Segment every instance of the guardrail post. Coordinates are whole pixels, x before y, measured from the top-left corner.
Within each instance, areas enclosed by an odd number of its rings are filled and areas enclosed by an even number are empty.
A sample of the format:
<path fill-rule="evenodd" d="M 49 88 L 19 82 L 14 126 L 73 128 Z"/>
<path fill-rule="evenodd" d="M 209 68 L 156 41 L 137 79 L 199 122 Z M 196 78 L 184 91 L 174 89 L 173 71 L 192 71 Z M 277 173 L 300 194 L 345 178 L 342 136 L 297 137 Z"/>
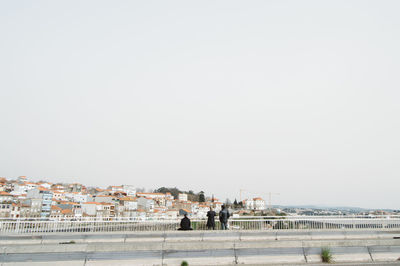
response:
<path fill-rule="evenodd" d="M 19 233 L 20 225 L 20 220 L 18 219 L 16 223 L 16 228 L 15 229 L 16 233 Z"/>

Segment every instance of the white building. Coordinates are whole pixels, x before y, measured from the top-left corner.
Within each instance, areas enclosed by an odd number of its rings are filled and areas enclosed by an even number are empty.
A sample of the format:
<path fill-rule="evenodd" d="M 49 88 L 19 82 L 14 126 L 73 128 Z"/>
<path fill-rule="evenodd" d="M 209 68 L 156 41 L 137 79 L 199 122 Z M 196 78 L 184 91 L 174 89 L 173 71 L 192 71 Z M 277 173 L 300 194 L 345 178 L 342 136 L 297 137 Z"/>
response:
<path fill-rule="evenodd" d="M 50 189 L 52 187 L 52 183 L 46 182 L 38 182 L 37 185 L 43 187 L 47 189 Z"/>
<path fill-rule="evenodd" d="M 188 197 L 187 194 L 183 193 L 179 193 L 178 198 L 179 201 L 188 201 Z"/>
<path fill-rule="evenodd" d="M 137 210 L 138 206 L 138 203 L 136 198 L 128 197 L 124 197 L 119 199 L 121 207 L 122 206 L 123 206 L 123 210 L 130 211 Z"/>
<path fill-rule="evenodd" d="M 136 198 L 128 197 L 124 197 L 119 199 L 120 204 L 118 208 L 118 215 L 124 217 L 133 217 L 136 215 L 135 213 L 138 208 L 138 203 Z"/>
<path fill-rule="evenodd" d="M 132 185 L 123 185 L 122 187 L 122 191 L 126 193 L 128 195 L 126 196 L 135 197 L 136 195 L 136 188 Z"/>
<path fill-rule="evenodd" d="M 113 217 L 116 215 L 115 210 L 116 212 L 116 208 L 114 204 L 110 203 L 105 203 L 103 202 L 98 205 L 100 209 L 99 211 L 98 209 L 96 216 L 99 217 Z"/>
<path fill-rule="evenodd" d="M 26 192 L 33 189 L 38 187 L 39 186 L 35 183 L 29 182 L 24 182 L 24 184 L 22 185 L 26 186 Z"/>
<path fill-rule="evenodd" d="M 82 213 L 87 216 L 96 216 L 98 210 L 100 210 L 100 203 L 96 202 L 86 202 L 81 204 L 82 209 Z"/>
<path fill-rule="evenodd" d="M 28 191 L 27 196 L 27 198 L 34 199 L 40 199 L 41 201 L 41 217 L 48 217 L 50 216 L 51 208 L 52 204 L 53 192 L 49 190 L 42 187 L 38 187 L 36 188 Z"/>
<path fill-rule="evenodd" d="M 28 212 L 30 217 L 39 217 L 41 213 L 42 205 L 42 199 L 40 198 L 28 198 L 30 199 L 25 199 L 23 202 L 23 204 L 30 206 L 29 210 Z M 50 207 L 51 209 L 51 206 Z"/>
<path fill-rule="evenodd" d="M 196 214 L 198 211 L 199 207 L 199 203 L 197 202 L 192 202 L 191 206 L 191 210 L 192 214 Z"/>
<path fill-rule="evenodd" d="M 149 198 L 153 200 L 154 201 L 154 205 L 161 206 L 166 206 L 166 202 L 168 197 L 167 198 L 167 194 L 159 193 L 143 193 L 140 192 L 136 193 L 137 197 L 142 198 Z"/>
<path fill-rule="evenodd" d="M 141 197 L 137 199 L 138 209 L 140 209 L 144 210 L 148 212 L 152 212 L 154 211 L 154 207 L 155 205 L 154 200 L 150 198 Z"/>
<path fill-rule="evenodd" d="M 0 218 L 7 218 L 11 216 L 12 204 L 11 202 L 2 202 L 4 203 L 0 203 Z"/>
<path fill-rule="evenodd" d="M 114 196 L 104 195 L 99 195 L 94 198 L 95 203 L 96 202 L 105 203 L 114 203 L 116 199 Z"/>
<path fill-rule="evenodd" d="M 93 197 L 89 194 L 78 192 L 71 192 L 73 193 L 68 193 L 66 194 L 68 198 L 69 198 L 74 202 L 81 203 L 85 202 L 89 202 L 93 201 Z"/>
<path fill-rule="evenodd" d="M 0 202 L 11 202 L 13 199 L 13 195 L 11 195 L 11 194 L 4 191 L 0 191 Z"/>
<path fill-rule="evenodd" d="M 109 189 L 111 189 L 112 192 L 123 191 L 123 186 L 110 186 Z"/>
<path fill-rule="evenodd" d="M 10 217 L 16 219 L 16 218 L 20 218 L 21 216 L 20 211 L 21 213 L 21 204 L 17 204 L 13 203 L 12 204 L 11 210 Z"/>
<path fill-rule="evenodd" d="M 19 195 L 26 194 L 28 190 L 26 185 L 24 184 L 14 184 L 13 190 L 12 190 L 10 194 L 15 195 Z"/>
<path fill-rule="evenodd" d="M 198 206 L 197 210 L 196 215 L 198 218 L 202 218 L 206 217 L 207 213 L 210 209 L 210 207 L 206 205 L 198 205 Z"/>
<path fill-rule="evenodd" d="M 16 195 L 27 194 L 28 191 L 38 187 L 39 186 L 35 183 L 29 182 L 23 182 L 21 183 L 15 183 L 13 186 L 13 190 L 11 193 L 11 194 Z"/>
<path fill-rule="evenodd" d="M 67 193 L 56 190 L 53 190 L 53 199 L 58 200 L 66 201 L 67 199 L 66 195 L 65 194 Z"/>
<path fill-rule="evenodd" d="M 266 209 L 266 205 L 265 201 L 261 198 L 257 197 L 259 198 L 255 198 L 253 199 L 254 203 L 254 209 L 257 210 L 264 210 Z"/>
<path fill-rule="evenodd" d="M 266 204 L 264 200 L 262 198 L 258 197 L 256 198 L 244 200 L 244 205 L 245 209 L 252 210 L 265 210 L 266 208 Z"/>
<path fill-rule="evenodd" d="M 213 207 L 214 207 L 214 211 L 217 212 L 221 211 L 222 209 L 222 207 L 223 203 L 221 202 L 216 201 L 212 203 Z"/>

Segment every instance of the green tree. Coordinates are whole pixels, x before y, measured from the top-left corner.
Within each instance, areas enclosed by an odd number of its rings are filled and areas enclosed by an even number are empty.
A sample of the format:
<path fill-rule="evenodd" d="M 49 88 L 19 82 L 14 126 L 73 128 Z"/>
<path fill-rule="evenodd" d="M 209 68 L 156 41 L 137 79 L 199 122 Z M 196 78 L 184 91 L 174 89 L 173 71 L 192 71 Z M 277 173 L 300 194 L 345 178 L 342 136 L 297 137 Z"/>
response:
<path fill-rule="evenodd" d="M 164 194 L 168 192 L 171 193 L 171 194 L 176 200 L 178 197 L 179 193 L 181 193 L 181 192 L 178 188 L 174 187 L 176 188 L 170 188 L 163 187 L 159 188 L 153 191 L 156 193 L 164 193 Z"/>
<path fill-rule="evenodd" d="M 205 202 L 205 198 L 204 193 L 205 192 L 201 191 L 199 193 L 199 202 Z"/>

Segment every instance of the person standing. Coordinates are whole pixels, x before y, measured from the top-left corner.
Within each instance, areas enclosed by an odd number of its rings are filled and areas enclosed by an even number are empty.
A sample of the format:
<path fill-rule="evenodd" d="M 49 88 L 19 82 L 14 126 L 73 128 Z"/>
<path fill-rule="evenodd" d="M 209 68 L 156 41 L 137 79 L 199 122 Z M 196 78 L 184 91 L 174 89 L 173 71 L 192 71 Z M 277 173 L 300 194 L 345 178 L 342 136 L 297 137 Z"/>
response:
<path fill-rule="evenodd" d="M 207 221 L 207 225 L 206 225 L 209 230 L 212 228 L 214 231 L 215 229 L 215 220 L 216 212 L 214 211 L 213 210 L 211 206 L 210 209 L 207 213 L 207 217 L 208 217 Z"/>
<path fill-rule="evenodd" d="M 226 205 L 222 205 L 222 209 L 219 214 L 219 218 L 221 225 L 221 230 L 227 230 L 228 228 L 227 229 L 228 220 L 230 216 L 230 215 L 226 207 L 224 206 Z"/>

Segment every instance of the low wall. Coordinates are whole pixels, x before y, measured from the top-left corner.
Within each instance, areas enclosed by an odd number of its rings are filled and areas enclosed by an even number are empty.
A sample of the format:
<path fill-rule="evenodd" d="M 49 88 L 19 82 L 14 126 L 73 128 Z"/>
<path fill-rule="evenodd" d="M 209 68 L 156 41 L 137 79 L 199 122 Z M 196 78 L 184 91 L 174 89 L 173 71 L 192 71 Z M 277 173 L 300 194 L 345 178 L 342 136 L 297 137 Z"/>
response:
<path fill-rule="evenodd" d="M 400 257 L 400 244 L 399 233 L 393 232 L 330 232 L 311 232 L 307 234 L 296 232 L 272 233 L 260 231 L 248 232 L 210 231 L 208 232 L 175 232 L 153 233 L 115 234 L 60 234 L 37 236 L 4 236 L 0 238 L 0 261 L 2 266 L 19 265 L 165 265 L 179 265 L 184 259 L 191 265 L 222 265 L 245 264 L 304 264 L 321 262 L 321 248 L 326 247 L 330 248 L 335 262 L 354 262 L 361 263 L 396 262 Z"/>

